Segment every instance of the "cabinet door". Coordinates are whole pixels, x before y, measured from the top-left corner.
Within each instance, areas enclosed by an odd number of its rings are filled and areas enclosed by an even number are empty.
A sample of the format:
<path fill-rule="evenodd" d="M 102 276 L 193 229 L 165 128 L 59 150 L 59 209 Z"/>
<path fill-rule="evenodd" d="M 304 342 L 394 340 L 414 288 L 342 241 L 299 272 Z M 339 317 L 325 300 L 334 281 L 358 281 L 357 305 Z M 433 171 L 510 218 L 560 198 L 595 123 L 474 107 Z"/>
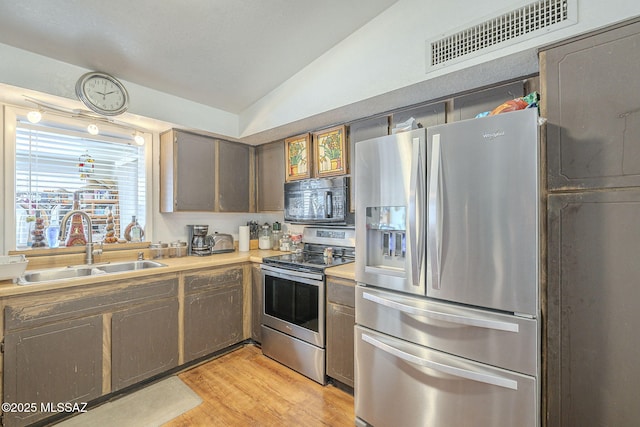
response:
<path fill-rule="evenodd" d="M 171 130 L 160 135 L 160 162 L 161 166 L 160 177 L 160 212 L 191 211 L 213 211 L 215 207 L 216 180 L 215 175 L 215 140 L 209 137 L 175 130 Z"/>
<path fill-rule="evenodd" d="M 524 84 L 521 80 L 520 81 L 504 85 L 454 98 L 453 103 L 452 120 L 447 119 L 448 122 L 453 121 L 457 121 L 474 118 L 478 114 L 483 112 L 490 111 L 507 101 L 524 96 Z"/>
<path fill-rule="evenodd" d="M 640 289 L 637 282 L 640 275 L 640 228 L 637 224 L 640 213 L 640 190 L 576 193 L 549 196 L 548 245 L 547 382 L 547 427 L 599 425 L 604 426 L 625 426 L 636 425 L 640 419 L 640 408 L 637 397 L 640 371 L 637 367 L 640 356 L 640 343 L 638 337 Z"/>
<path fill-rule="evenodd" d="M 355 163 L 355 146 L 358 142 L 377 137 L 388 135 L 389 129 L 389 116 L 382 116 L 354 122 L 349 125 L 349 149 L 350 169 L 350 176 L 355 177 L 356 164 Z M 350 211 L 355 212 L 355 179 L 350 179 Z"/>
<path fill-rule="evenodd" d="M 283 141 L 256 146 L 257 208 L 258 212 L 269 211 L 284 211 L 285 158 Z"/>
<path fill-rule="evenodd" d="M 355 315 L 355 282 L 339 278 L 327 277 L 327 375 L 349 386 L 354 387 L 354 337 Z"/>
<path fill-rule="evenodd" d="M 100 396 L 102 391 L 103 350 L 102 335 L 102 315 L 64 321 L 19 332 L 13 332 L 5 335 L 4 368 L 4 402 L 13 403 L 37 403 L 39 412 L 4 412 L 4 425 L 22 426 L 55 414 L 40 411 L 40 403 L 77 402 L 87 402 Z"/>
<path fill-rule="evenodd" d="M 327 309 L 327 375 L 339 381 L 352 387 L 354 386 L 354 340 L 355 310 L 354 308 L 328 302 Z"/>
<path fill-rule="evenodd" d="M 640 91 L 640 23 L 635 23 L 559 46 L 541 53 L 542 77 L 546 87 L 542 101 L 546 104 L 547 134 L 548 183 L 550 190 L 640 186 L 640 102 L 638 98 Z"/>
<path fill-rule="evenodd" d="M 241 269 L 232 269 L 218 274 L 190 276 L 185 281 L 185 292 L 189 292 L 190 288 L 199 290 L 185 295 L 184 310 L 184 344 L 185 362 L 207 355 L 239 342 L 243 340 L 243 290 Z"/>
<path fill-rule="evenodd" d="M 251 212 L 253 205 L 250 201 L 251 193 L 251 177 L 253 176 L 251 150 L 253 149 L 248 145 L 220 140 L 218 142 L 219 146 L 217 168 L 216 174 L 219 183 L 218 194 L 218 202 L 217 211 L 222 212 Z"/>
<path fill-rule="evenodd" d="M 263 308 L 263 283 L 261 270 L 259 264 L 252 265 L 252 299 L 251 322 L 251 335 L 253 340 L 257 342 L 262 342 L 261 335 L 261 327 Z"/>
<path fill-rule="evenodd" d="M 424 128 L 445 123 L 446 118 L 445 109 L 445 103 L 441 103 L 431 104 L 399 111 L 392 114 L 391 129 L 395 128 L 398 124 L 406 121 L 412 117 L 416 120 L 418 127 Z"/>
<path fill-rule="evenodd" d="M 112 315 L 112 391 L 118 390 L 178 366 L 178 299 L 172 299 L 147 304 L 130 309 L 117 312 Z"/>

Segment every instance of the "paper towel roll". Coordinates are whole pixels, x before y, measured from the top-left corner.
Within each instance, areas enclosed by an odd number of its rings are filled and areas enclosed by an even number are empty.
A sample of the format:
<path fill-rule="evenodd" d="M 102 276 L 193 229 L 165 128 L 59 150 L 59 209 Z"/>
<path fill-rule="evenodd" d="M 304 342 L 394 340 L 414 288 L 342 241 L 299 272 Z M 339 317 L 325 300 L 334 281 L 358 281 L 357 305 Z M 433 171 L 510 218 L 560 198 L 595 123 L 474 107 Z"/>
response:
<path fill-rule="evenodd" d="M 239 229 L 239 242 L 238 246 L 239 250 L 240 251 L 244 252 L 249 251 L 250 245 L 250 230 L 249 226 L 240 226 Z"/>

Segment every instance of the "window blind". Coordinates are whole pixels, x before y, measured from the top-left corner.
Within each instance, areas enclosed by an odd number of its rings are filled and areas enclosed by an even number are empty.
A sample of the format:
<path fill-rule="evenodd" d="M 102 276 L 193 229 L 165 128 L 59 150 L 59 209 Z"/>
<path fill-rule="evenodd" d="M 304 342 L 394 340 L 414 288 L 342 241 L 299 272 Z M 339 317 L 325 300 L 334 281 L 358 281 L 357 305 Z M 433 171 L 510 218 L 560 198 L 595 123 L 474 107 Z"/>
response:
<path fill-rule="evenodd" d="M 83 133 L 54 128 L 47 128 L 19 122 L 16 129 L 16 166 L 15 170 L 16 214 L 16 243 L 18 249 L 47 246 L 46 229 L 50 226 L 60 225 L 62 218 L 75 207 L 84 211 L 92 218 L 92 241 L 102 241 L 111 229 L 110 236 L 116 239 L 124 237 L 124 230 L 134 214 L 140 224 L 144 226 L 146 214 L 145 209 L 145 171 L 144 148 L 112 136 L 93 136 L 89 138 Z"/>

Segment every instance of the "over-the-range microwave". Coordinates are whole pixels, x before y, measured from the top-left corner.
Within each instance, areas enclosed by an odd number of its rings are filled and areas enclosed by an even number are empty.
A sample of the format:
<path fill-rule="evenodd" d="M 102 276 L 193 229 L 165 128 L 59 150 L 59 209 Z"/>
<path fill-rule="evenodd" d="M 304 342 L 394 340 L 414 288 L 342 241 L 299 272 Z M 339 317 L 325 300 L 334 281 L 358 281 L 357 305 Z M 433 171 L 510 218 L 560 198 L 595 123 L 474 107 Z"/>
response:
<path fill-rule="evenodd" d="M 325 224 L 344 225 L 348 223 L 349 213 L 349 177 L 345 176 L 338 177 L 307 179 L 284 183 L 284 193 L 285 205 L 284 218 L 285 222 L 300 224 Z"/>

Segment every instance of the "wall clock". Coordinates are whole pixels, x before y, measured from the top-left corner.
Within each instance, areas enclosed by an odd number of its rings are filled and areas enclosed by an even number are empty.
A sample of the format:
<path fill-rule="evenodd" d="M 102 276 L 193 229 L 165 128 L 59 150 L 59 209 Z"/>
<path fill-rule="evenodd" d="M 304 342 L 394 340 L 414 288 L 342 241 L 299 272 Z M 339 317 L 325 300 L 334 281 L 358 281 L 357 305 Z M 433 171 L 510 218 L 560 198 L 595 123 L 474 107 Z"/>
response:
<path fill-rule="evenodd" d="M 89 108 L 96 113 L 107 116 L 115 116 L 123 113 L 128 109 L 129 97 L 127 91 L 123 84 L 117 79 L 109 74 L 101 72 L 90 72 L 81 76 L 76 84 L 76 94 L 81 101 Z"/>

